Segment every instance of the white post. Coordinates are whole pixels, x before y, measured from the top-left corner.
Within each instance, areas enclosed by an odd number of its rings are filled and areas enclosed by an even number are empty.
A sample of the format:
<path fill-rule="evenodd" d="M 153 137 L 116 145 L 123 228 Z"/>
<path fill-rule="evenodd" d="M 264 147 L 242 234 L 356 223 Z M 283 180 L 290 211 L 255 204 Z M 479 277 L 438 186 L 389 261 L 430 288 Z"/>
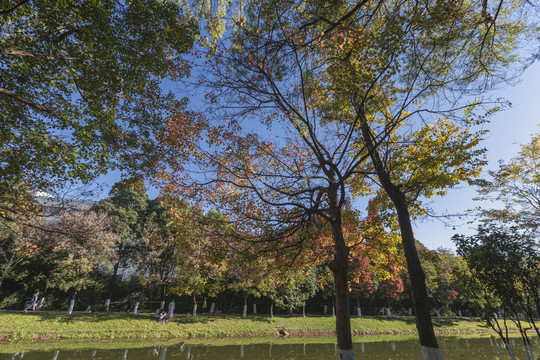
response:
<path fill-rule="evenodd" d="M 137 303 L 136 301 L 133 309 L 133 315 L 137 315 L 138 307 L 140 303 L 140 302 L 137 301 Z"/>
<path fill-rule="evenodd" d="M 106 312 L 110 311 L 109 310 L 110 304 L 110 299 L 106 299 L 105 302 L 104 307 Z"/>
<path fill-rule="evenodd" d="M 72 314 L 75 302 L 74 298 L 73 300 L 72 298 L 70 301 L 69 307 L 67 311 L 67 314 L 70 315 Z"/>
<path fill-rule="evenodd" d="M 213 302 L 212 301 L 209 313 L 213 314 L 215 311 L 215 303 Z"/>

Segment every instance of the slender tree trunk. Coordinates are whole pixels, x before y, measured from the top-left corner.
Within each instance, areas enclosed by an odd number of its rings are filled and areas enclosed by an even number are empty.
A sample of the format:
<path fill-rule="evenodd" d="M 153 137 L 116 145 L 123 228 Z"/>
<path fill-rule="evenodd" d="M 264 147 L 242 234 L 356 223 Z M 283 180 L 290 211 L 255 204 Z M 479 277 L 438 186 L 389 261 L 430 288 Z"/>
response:
<path fill-rule="evenodd" d="M 420 262 L 415 243 L 414 235 L 411 222 L 407 199 L 401 189 L 393 183 L 387 168 L 378 153 L 364 114 L 362 114 L 364 118 L 361 124 L 363 137 L 371 154 L 370 157 L 378 178 L 383 188 L 390 198 L 396 210 L 406 259 L 414 297 L 416 314 L 416 323 L 423 354 L 424 360 L 440 360 L 442 357 L 433 328 L 430 312 L 430 307 L 425 282 L 425 275 Z"/>
<path fill-rule="evenodd" d="M 75 303 L 77 293 L 77 289 L 76 291 L 75 289 L 70 300 L 70 303 L 67 312 L 68 315 L 71 315 L 73 311 Z"/>
<path fill-rule="evenodd" d="M 166 301 L 167 289 L 167 283 L 165 282 L 163 282 L 162 287 L 162 300 L 165 304 Z"/>
<path fill-rule="evenodd" d="M 248 294 L 249 293 L 245 292 L 243 294 L 244 305 L 243 306 L 243 312 L 242 317 L 247 317 L 247 310 L 248 302 L 247 304 L 248 298 Z"/>
<path fill-rule="evenodd" d="M 113 272 L 111 280 L 109 284 L 109 286 L 107 298 L 105 302 L 105 311 L 109 312 L 109 307 L 116 285 L 116 281 L 119 267 L 122 256 L 124 246 L 123 242 L 118 245 L 118 261 L 114 264 L 113 268 Z"/>
<path fill-rule="evenodd" d="M 270 312 L 270 316 L 273 318 L 274 317 L 273 312 L 274 301 L 272 299 L 271 301 Z"/>
<path fill-rule="evenodd" d="M 193 309 L 192 316 L 197 316 L 197 301 L 196 294 L 197 293 L 193 292 L 192 297 L 193 305 Z"/>
<path fill-rule="evenodd" d="M 331 262 L 330 267 L 333 273 L 336 291 L 335 297 L 336 301 L 336 330 L 339 355 L 340 360 L 354 360 L 355 358 L 352 342 L 352 336 L 350 324 L 349 298 L 348 277 L 348 256 L 349 250 L 345 243 L 342 229 L 341 210 L 336 206 L 330 206 L 334 208 L 331 212 L 332 220 L 332 229 L 335 248 L 334 258 Z M 333 198 L 337 199 L 336 194 L 329 193 L 331 203 Z"/>
<path fill-rule="evenodd" d="M 362 316 L 360 303 L 360 299 L 358 298 L 356 298 L 357 308 L 357 317 L 361 317 Z"/>

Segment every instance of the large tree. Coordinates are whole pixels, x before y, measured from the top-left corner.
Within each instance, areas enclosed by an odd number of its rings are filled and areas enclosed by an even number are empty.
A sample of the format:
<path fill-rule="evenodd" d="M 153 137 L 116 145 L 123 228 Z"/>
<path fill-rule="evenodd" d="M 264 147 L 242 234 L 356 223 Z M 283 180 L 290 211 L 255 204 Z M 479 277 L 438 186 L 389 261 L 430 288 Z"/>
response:
<path fill-rule="evenodd" d="M 152 160 L 151 155 L 156 149 L 151 136 L 160 127 L 167 108 L 180 103 L 171 93 L 164 92 L 160 86 L 163 79 L 177 79 L 187 74 L 189 69 L 182 56 L 194 44 L 195 24 L 188 23 L 179 5 L 171 1 L 149 0 L 110 0 L 24 1 L 8 0 L 0 3 L 0 141 L 0 195 L 10 191 L 5 182 L 15 183 L 23 181 L 31 188 L 42 188 L 67 180 L 88 180 L 110 169 L 121 161 L 124 165 L 143 166 Z"/>
<path fill-rule="evenodd" d="M 77 211 L 79 212 L 67 213 L 61 217 L 55 227 L 55 231 L 50 240 L 53 248 L 47 260 L 51 263 L 53 269 L 51 273 L 50 286 L 66 292 L 72 292 L 68 314 L 73 311 L 76 297 L 78 292 L 87 288 L 96 281 L 89 276 L 103 263 L 110 261 L 115 254 L 111 251 L 116 241 L 116 235 L 113 231 L 108 217 L 103 214 L 98 214 L 92 211 Z"/>
<path fill-rule="evenodd" d="M 523 28 L 505 4 L 430 1 L 423 3 L 384 1 L 336 2 L 291 0 L 252 2 L 228 39 L 212 58 L 203 83 L 209 86 L 209 107 L 204 117 L 178 113 L 170 119 L 168 133 L 161 138 L 169 147 L 170 168 L 162 174 L 168 184 L 167 190 L 204 193 L 207 200 L 230 215 L 230 219 L 250 228 L 273 229 L 262 240 L 270 244 L 280 240 L 282 248 L 302 252 L 322 229 L 330 229 L 333 246 L 331 267 L 336 285 L 336 325 L 340 358 L 353 358 L 348 295 L 349 251 L 343 232 L 343 211 L 350 188 L 359 196 L 378 192 L 378 205 L 389 204 L 395 208 L 415 297 L 417 324 L 425 359 L 439 359 L 440 353 L 431 323 L 423 274 L 414 243 L 411 222 L 411 210 L 417 210 L 420 198 L 444 194 L 444 189 L 479 173 L 481 151 L 474 150 L 482 134 L 469 133 L 482 118 L 473 112 L 475 104 L 489 113 L 482 102 L 473 101 L 467 96 L 492 85 L 493 76 L 507 70 Z M 289 236 L 302 232 L 305 236 Z"/>
<path fill-rule="evenodd" d="M 116 279 L 120 265 L 124 266 L 129 263 L 129 246 L 133 246 L 141 236 L 145 223 L 147 215 L 146 213 L 149 202 L 145 184 L 143 180 L 139 178 L 129 178 L 117 182 L 112 188 L 107 198 L 100 201 L 94 208 L 96 212 L 105 214 L 110 218 L 111 224 L 117 236 L 117 241 L 115 245 L 115 262 L 113 266 L 112 277 L 109 286 L 107 297 L 105 304 L 106 311 L 109 311 L 109 305 L 115 289 Z"/>

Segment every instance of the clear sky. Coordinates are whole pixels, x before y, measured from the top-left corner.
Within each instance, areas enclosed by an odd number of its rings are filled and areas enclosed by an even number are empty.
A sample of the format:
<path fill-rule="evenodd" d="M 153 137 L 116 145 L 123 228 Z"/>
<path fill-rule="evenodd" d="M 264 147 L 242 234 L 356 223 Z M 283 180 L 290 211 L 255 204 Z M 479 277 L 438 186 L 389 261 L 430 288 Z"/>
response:
<path fill-rule="evenodd" d="M 485 169 L 496 169 L 499 159 L 507 161 L 517 154 L 521 144 L 529 142 L 531 135 L 540 131 L 539 125 L 540 121 L 540 64 L 536 63 L 525 71 L 521 83 L 513 87 L 508 86 L 503 89 L 489 93 L 494 98 L 502 97 L 512 102 L 512 107 L 493 116 L 489 126 L 490 132 L 482 145 L 489 150 L 487 155 L 489 164 Z M 467 223 L 467 219 L 460 220 L 456 219 L 452 220 L 445 219 L 446 222 L 451 221 L 450 225 L 436 219 L 425 219 L 414 223 L 416 238 L 430 249 L 444 248 L 456 250 L 450 238 L 456 233 L 470 235 L 474 233 L 475 225 Z M 464 185 L 458 188 L 450 190 L 446 197 L 431 199 L 429 206 L 439 214 L 447 213 L 451 214 L 462 213 L 466 210 L 481 205 L 471 199 L 476 196 L 476 190 Z M 104 188 L 101 198 L 105 197 L 113 184 L 120 179 L 119 172 L 114 172 L 97 180 Z M 158 194 L 157 189 L 149 189 L 149 198 L 155 198 Z"/>
<path fill-rule="evenodd" d="M 494 115 L 489 128 L 490 132 L 482 145 L 488 150 L 487 156 L 489 163 L 486 169 L 497 169 L 499 159 L 507 162 L 519 152 L 520 144 L 529 143 L 532 134 L 540 133 L 539 122 L 540 124 L 540 64 L 536 63 L 525 71 L 521 83 L 514 87 L 507 87 L 501 90 L 492 92 L 494 98 L 503 97 L 512 103 L 512 107 Z M 473 224 L 467 224 L 465 220 L 454 220 L 455 224 L 448 226 L 437 220 L 428 220 L 415 223 L 416 238 L 426 245 L 429 249 L 443 248 L 456 249 L 451 240 L 452 235 L 457 233 L 468 235 L 475 233 Z M 446 197 L 432 199 L 431 207 L 439 212 L 456 213 L 481 205 L 471 199 L 477 194 L 474 190 L 464 185 L 460 188 L 451 190 Z"/>

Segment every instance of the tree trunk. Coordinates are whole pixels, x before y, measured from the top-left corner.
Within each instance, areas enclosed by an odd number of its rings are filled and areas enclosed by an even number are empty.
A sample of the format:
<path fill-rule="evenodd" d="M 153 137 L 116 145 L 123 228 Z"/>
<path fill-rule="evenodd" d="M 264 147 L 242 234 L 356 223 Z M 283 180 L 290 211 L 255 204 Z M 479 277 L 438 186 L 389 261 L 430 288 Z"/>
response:
<path fill-rule="evenodd" d="M 105 302 L 105 311 L 109 311 L 109 305 L 111 301 L 116 285 L 116 280 L 120 263 L 124 246 L 123 242 L 118 245 L 118 261 L 114 264 L 113 268 L 113 272 L 111 280 L 109 286 L 107 298 Z"/>
<path fill-rule="evenodd" d="M 165 282 L 163 282 L 162 287 L 162 300 L 164 304 L 166 300 L 167 290 L 167 283 Z"/>
<path fill-rule="evenodd" d="M 255 302 L 253 305 L 253 314 L 257 314 L 257 306 Z"/>
<path fill-rule="evenodd" d="M 76 296 L 77 294 L 77 290 L 74 290 L 72 297 L 71 297 L 69 306 L 67 312 L 68 315 L 71 315 L 73 311 L 75 303 Z"/>
<path fill-rule="evenodd" d="M 273 318 L 274 317 L 273 312 L 274 301 L 272 299 L 270 309 L 270 316 Z"/>
<path fill-rule="evenodd" d="M 139 308 L 140 302 L 138 301 L 136 301 L 133 309 L 133 315 L 137 315 L 138 311 L 138 306 Z"/>
<path fill-rule="evenodd" d="M 350 324 L 349 296 L 348 281 L 348 256 L 349 250 L 346 245 L 344 239 L 342 229 L 341 210 L 334 206 L 331 212 L 332 220 L 332 230 L 335 249 L 334 257 L 330 264 L 330 268 L 333 273 L 335 283 L 336 317 L 336 328 L 337 340 L 339 351 L 339 356 L 340 360 L 354 360 L 355 358 L 352 341 L 352 336 Z M 331 192 L 328 197 L 333 198 Z"/>
<path fill-rule="evenodd" d="M 361 317 L 362 316 L 360 302 L 359 298 L 356 299 L 357 307 L 357 317 Z"/>
<path fill-rule="evenodd" d="M 423 356 L 425 360 L 440 360 L 442 357 L 433 328 L 430 312 L 430 307 L 425 282 L 425 275 L 421 266 L 416 247 L 408 207 L 404 196 L 400 191 L 393 201 L 397 211 L 404 249 L 407 262 L 408 270 L 412 286 L 415 304 L 416 325 L 418 330 L 420 343 L 422 347 Z"/>
<path fill-rule="evenodd" d="M 244 302 L 243 309 L 242 317 L 247 317 L 247 309 L 248 293 L 246 292 L 244 292 L 243 295 Z"/>
<path fill-rule="evenodd" d="M 407 198 L 400 188 L 393 183 L 387 168 L 378 153 L 364 113 L 360 115 L 363 117 L 361 124 L 363 137 L 370 153 L 370 157 L 376 173 L 381 185 L 390 198 L 396 210 L 399 225 L 410 279 L 415 303 L 416 317 L 416 323 L 423 354 L 424 360 L 440 360 L 442 358 L 433 327 L 430 314 L 430 309 L 425 282 L 425 275 L 420 262 L 416 247 L 408 206 Z"/>
<path fill-rule="evenodd" d="M 302 311 L 303 317 L 306 317 L 305 310 L 305 305 L 302 306 Z"/>
<path fill-rule="evenodd" d="M 212 302 L 211 305 L 209 312 L 211 314 L 213 314 L 215 311 L 215 302 Z"/>
<path fill-rule="evenodd" d="M 192 294 L 193 308 L 192 316 L 197 316 L 197 301 L 196 294 L 195 292 Z"/>

